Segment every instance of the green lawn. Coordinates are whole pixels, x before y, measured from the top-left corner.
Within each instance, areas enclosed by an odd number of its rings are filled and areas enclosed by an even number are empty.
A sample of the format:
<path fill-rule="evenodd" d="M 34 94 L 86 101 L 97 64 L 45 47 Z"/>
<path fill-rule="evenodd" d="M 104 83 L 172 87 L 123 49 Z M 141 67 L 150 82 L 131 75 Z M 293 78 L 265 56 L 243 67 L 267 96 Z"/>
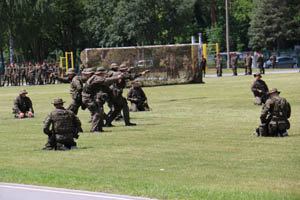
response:
<path fill-rule="evenodd" d="M 284 199 L 300 199 L 300 90 L 299 85 L 300 73 L 294 74 L 278 74 L 262 76 L 270 88 L 277 87 L 292 106 L 291 128 L 288 132 L 291 136 L 283 138 L 261 138 L 251 135 L 259 123 L 259 118 L 261 107 L 253 105 L 253 96 L 249 89 L 254 77 L 248 76 L 209 78 L 204 79 L 205 84 L 182 85 L 144 88 L 149 100 L 150 107 L 154 110 L 150 112 L 131 113 L 132 121 L 139 124 L 135 127 L 125 127 L 123 122 L 114 122 L 116 127 L 104 129 L 106 133 L 96 134 L 89 134 L 90 124 L 87 122 L 90 118 L 88 111 L 79 110 L 79 117 L 82 122 L 84 131 L 77 142 L 79 149 L 65 152 L 45 151 L 41 150 L 46 142 L 47 137 L 42 132 L 43 121 L 48 113 L 53 109 L 52 99 L 61 97 L 70 104 L 69 85 L 34 86 L 26 87 L 33 102 L 37 117 L 33 119 L 14 120 L 11 111 L 13 100 L 21 88 L 17 87 L 0 87 L 0 182 L 8 182 L 49 186 L 150 197 L 160 199 L 209 199 L 213 200 L 224 199 L 232 200 L 257 199 L 273 200 Z"/>

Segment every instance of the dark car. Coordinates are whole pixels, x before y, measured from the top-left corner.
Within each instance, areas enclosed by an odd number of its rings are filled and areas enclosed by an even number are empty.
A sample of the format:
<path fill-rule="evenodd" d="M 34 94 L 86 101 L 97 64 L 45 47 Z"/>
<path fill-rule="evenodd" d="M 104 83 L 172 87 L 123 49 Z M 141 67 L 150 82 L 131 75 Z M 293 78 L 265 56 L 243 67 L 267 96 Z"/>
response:
<path fill-rule="evenodd" d="M 287 56 L 279 56 L 281 57 L 277 57 L 276 62 L 276 63 L 275 67 L 278 68 L 296 68 L 298 67 L 298 63 L 296 58 L 291 57 Z M 272 61 L 269 60 L 265 62 L 265 68 L 270 68 L 272 65 Z"/>

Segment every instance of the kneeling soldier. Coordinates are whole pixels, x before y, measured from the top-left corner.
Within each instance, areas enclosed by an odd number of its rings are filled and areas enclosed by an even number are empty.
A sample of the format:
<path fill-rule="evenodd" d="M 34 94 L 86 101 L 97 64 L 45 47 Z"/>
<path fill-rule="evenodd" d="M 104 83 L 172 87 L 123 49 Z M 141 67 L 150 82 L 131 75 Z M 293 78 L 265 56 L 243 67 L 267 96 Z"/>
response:
<path fill-rule="evenodd" d="M 132 86 L 129 90 L 127 94 L 127 101 L 128 99 L 131 103 L 130 111 L 136 112 L 139 111 L 149 111 L 150 109 L 147 102 L 147 98 L 144 92 L 141 87 L 140 87 L 138 82 L 134 81 L 132 84 Z"/>
<path fill-rule="evenodd" d="M 64 101 L 61 99 L 55 99 L 53 105 L 54 103 L 55 108 L 46 118 L 44 122 L 44 130 L 43 128 L 44 133 L 48 135 L 48 141 L 45 146 L 44 150 L 68 150 L 76 148 L 76 142 L 74 142 L 74 138 L 78 139 L 79 136 L 78 133 L 81 128 L 81 123 L 78 117 L 70 110 L 66 110 L 63 106 Z M 52 124 L 52 130 L 49 129 Z"/>
<path fill-rule="evenodd" d="M 290 124 L 288 120 L 291 114 L 291 109 L 290 105 L 286 99 L 279 96 L 280 93 L 275 87 L 268 92 L 268 94 L 270 97 L 266 102 L 265 106 L 264 106 L 260 117 L 262 125 L 257 129 L 258 136 L 272 136 L 270 137 L 282 136 L 280 137 L 288 136 L 288 134 L 286 130 L 290 128 Z"/>

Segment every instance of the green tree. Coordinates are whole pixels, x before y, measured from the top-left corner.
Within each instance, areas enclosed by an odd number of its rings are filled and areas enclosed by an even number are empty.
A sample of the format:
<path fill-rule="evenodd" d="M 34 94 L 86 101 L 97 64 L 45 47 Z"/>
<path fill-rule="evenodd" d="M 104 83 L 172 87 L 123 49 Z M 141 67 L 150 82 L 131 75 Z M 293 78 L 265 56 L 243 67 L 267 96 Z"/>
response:
<path fill-rule="evenodd" d="M 289 38 L 291 34 L 290 30 L 287 25 L 288 18 L 285 12 L 287 8 L 286 0 L 257 0 L 253 2 L 256 5 L 253 14 L 253 16 L 249 30 L 249 34 L 250 38 L 249 45 L 253 50 L 267 49 L 271 49 L 275 48 L 280 49 L 285 46 L 284 45 L 286 38 Z"/>

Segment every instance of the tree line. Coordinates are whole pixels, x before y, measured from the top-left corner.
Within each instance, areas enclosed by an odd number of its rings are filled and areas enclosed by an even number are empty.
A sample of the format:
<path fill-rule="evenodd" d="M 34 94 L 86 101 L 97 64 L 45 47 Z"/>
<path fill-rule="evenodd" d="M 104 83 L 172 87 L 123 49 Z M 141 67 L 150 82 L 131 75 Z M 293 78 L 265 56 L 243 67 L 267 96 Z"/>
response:
<path fill-rule="evenodd" d="M 25 61 L 42 61 L 46 59 L 55 59 L 64 52 L 71 51 L 78 57 L 80 51 L 89 47 L 113 47 L 145 45 L 154 45 L 184 43 L 190 43 L 191 36 L 202 32 L 204 43 L 220 43 L 220 51 L 225 51 L 226 44 L 225 37 L 225 0 L 104 0 L 0 0 L 0 57 L 1 61 L 7 60 L 20 62 Z M 290 0 L 229 0 L 230 50 L 235 51 L 288 49 L 300 44 L 300 1 Z"/>

